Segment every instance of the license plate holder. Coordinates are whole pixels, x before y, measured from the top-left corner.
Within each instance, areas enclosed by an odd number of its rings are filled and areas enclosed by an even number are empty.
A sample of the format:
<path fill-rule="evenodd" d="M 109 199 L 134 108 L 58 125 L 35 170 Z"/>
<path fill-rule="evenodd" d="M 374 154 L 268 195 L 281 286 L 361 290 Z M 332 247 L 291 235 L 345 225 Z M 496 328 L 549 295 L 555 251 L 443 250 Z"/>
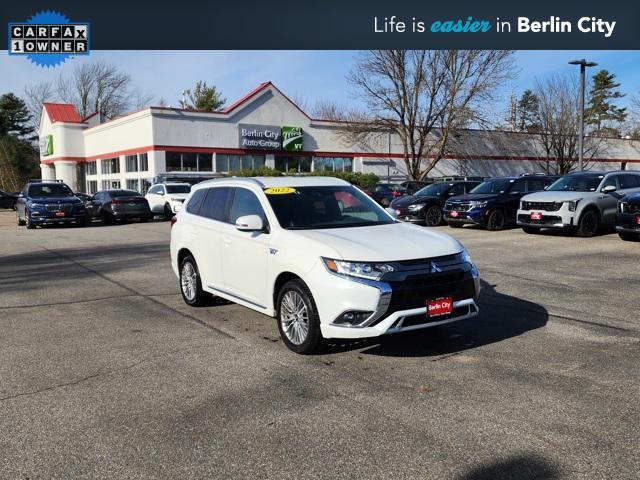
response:
<path fill-rule="evenodd" d="M 453 302 L 452 297 L 442 297 L 435 299 L 427 300 L 427 308 L 426 313 L 429 318 L 441 316 L 451 314 L 453 310 Z"/>
<path fill-rule="evenodd" d="M 64 217 L 65 215 L 66 214 L 62 211 L 57 211 L 59 212 L 55 212 L 55 216 L 58 217 Z"/>
<path fill-rule="evenodd" d="M 450 217 L 455 218 L 457 218 L 459 215 L 458 211 L 454 210 L 450 211 Z"/>
<path fill-rule="evenodd" d="M 531 212 L 530 217 L 531 220 L 534 221 L 538 221 L 538 222 L 542 220 L 542 213 L 538 212 Z"/>

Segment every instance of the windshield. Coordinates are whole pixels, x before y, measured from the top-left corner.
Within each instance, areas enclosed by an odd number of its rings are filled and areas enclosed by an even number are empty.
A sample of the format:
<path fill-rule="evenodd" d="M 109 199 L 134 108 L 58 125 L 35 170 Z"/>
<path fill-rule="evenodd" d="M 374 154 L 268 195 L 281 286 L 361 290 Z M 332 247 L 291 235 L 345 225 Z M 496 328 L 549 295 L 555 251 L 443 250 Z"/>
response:
<path fill-rule="evenodd" d="M 65 184 L 54 183 L 50 184 L 35 184 L 30 186 L 28 192 L 28 196 L 33 197 L 55 197 L 74 196 L 73 192 Z"/>
<path fill-rule="evenodd" d="M 167 193 L 171 194 L 190 193 L 191 187 L 191 185 L 166 185 L 166 189 Z"/>
<path fill-rule="evenodd" d="M 498 194 L 508 192 L 513 181 L 508 179 L 498 179 L 494 180 L 489 180 L 482 183 L 471 190 L 470 193 L 477 194 Z"/>
<path fill-rule="evenodd" d="M 276 193 L 277 189 L 265 189 L 265 193 L 280 225 L 284 228 L 294 230 L 342 228 L 390 224 L 395 222 L 373 200 L 352 186 L 319 186 L 315 187 L 299 187 L 285 189 L 287 193 Z"/>
<path fill-rule="evenodd" d="M 562 177 L 548 187 L 547 191 L 568 191 L 591 192 L 595 192 L 604 177 L 604 175 L 573 175 Z"/>
<path fill-rule="evenodd" d="M 140 194 L 135 191 L 121 190 L 119 191 L 114 191 L 110 192 L 111 197 L 115 198 L 122 197 L 140 196 Z"/>
<path fill-rule="evenodd" d="M 444 193 L 450 188 L 450 184 L 446 183 L 435 183 L 421 189 L 415 193 L 415 195 L 422 196 L 436 196 L 440 195 Z"/>

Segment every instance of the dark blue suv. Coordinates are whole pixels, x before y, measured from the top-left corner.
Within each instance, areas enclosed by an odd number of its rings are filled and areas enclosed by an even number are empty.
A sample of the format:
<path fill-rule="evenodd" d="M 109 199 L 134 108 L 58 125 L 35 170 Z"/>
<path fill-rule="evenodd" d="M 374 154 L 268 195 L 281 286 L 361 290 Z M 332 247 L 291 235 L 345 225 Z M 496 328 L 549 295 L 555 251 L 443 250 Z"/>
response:
<path fill-rule="evenodd" d="M 468 194 L 452 197 L 446 201 L 444 209 L 444 218 L 450 227 L 460 227 L 466 224 L 478 225 L 491 231 L 502 230 L 505 226 L 515 223 L 520 199 L 526 194 L 543 190 L 554 181 L 555 177 L 539 175 L 527 175 L 518 177 L 505 177 L 488 179 L 473 189 Z"/>
<path fill-rule="evenodd" d="M 25 225 L 29 229 L 47 224 L 74 223 L 78 226 L 84 226 L 87 222 L 87 213 L 85 205 L 72 191 L 68 186 L 61 181 L 49 180 L 30 180 L 20 194 L 16 202 L 17 222 L 19 226 Z"/>

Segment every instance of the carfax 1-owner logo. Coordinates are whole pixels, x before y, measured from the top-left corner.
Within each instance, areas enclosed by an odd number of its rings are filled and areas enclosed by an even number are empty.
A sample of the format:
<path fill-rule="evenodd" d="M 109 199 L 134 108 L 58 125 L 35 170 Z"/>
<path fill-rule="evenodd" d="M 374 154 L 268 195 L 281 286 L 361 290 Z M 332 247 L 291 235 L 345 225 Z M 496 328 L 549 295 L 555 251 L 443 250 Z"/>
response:
<path fill-rule="evenodd" d="M 53 11 L 44 11 L 36 14 L 24 22 L 12 22 L 8 24 L 9 55 L 25 56 L 32 62 L 40 66 L 51 67 L 59 65 L 72 56 L 89 54 L 90 49 L 89 32 L 89 22 L 72 22 L 63 14 Z"/>

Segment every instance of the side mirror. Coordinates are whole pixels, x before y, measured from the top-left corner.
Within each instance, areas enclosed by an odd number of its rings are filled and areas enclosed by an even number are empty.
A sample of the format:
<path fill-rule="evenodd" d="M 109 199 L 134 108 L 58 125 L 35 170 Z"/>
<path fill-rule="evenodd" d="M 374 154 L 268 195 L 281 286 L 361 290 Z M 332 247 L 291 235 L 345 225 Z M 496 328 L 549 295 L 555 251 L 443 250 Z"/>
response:
<path fill-rule="evenodd" d="M 238 218 L 235 223 L 236 230 L 249 232 L 256 231 L 260 231 L 264 230 L 264 225 L 262 220 L 260 216 L 256 215 L 246 215 Z"/>
<path fill-rule="evenodd" d="M 604 193 L 606 193 L 608 194 L 613 192 L 617 190 L 616 186 L 610 185 L 606 186 L 602 189 L 603 194 Z"/>

